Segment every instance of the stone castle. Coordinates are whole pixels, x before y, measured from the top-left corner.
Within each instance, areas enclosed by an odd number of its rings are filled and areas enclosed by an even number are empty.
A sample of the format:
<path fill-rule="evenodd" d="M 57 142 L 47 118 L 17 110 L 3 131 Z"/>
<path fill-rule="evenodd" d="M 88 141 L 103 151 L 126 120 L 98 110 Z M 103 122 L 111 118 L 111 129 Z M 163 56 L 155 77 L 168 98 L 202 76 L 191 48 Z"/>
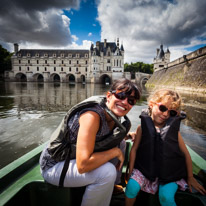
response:
<path fill-rule="evenodd" d="M 123 45 L 119 46 L 119 39 L 117 39 L 117 42 L 108 42 L 105 38 L 104 42 L 97 41 L 95 45 L 91 44 L 90 50 L 61 50 L 29 49 L 23 49 L 19 50 L 19 45 L 14 43 L 14 54 L 11 59 L 12 59 L 12 71 L 5 71 L 5 77 L 6 81 L 25 81 L 30 82 L 34 81 L 51 82 L 60 81 L 58 82 L 95 83 L 106 83 L 110 84 L 113 80 L 121 78 L 125 76 L 124 71 L 124 49 Z"/>
<path fill-rule="evenodd" d="M 156 57 L 155 57 L 153 62 L 154 66 L 154 71 L 158 71 L 158 70 L 162 69 L 167 66 L 167 65 L 170 61 L 170 52 L 168 48 L 165 52 L 163 49 L 163 45 L 160 45 L 160 48 L 157 48 L 156 55 Z"/>

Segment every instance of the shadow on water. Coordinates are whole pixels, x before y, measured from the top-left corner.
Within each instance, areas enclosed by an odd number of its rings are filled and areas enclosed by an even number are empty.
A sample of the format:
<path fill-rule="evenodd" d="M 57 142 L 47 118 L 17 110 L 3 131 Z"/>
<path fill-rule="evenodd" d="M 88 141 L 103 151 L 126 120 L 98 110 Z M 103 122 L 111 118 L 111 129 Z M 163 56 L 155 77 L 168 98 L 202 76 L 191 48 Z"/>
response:
<path fill-rule="evenodd" d="M 54 83 L 49 83 L 9 82 L 1 82 L 0 85 L 0 167 L 1 168 L 16 159 L 37 146 L 49 140 L 50 136 L 61 121 L 67 111 L 75 104 L 93 95 L 103 95 L 110 89 L 110 85 L 88 84 L 69 84 L 56 82 Z M 188 117 L 182 128 L 183 132 L 183 137 L 187 143 L 206 159 L 205 152 L 201 152 L 206 145 L 205 111 L 205 98 L 188 96 L 183 96 L 185 101 L 185 110 L 187 113 Z M 148 93 L 144 90 L 141 99 L 131 110 L 128 115 L 132 123 L 132 131 L 136 130 L 137 126 L 140 122 L 139 116 L 142 109 L 147 108 L 147 101 Z"/>

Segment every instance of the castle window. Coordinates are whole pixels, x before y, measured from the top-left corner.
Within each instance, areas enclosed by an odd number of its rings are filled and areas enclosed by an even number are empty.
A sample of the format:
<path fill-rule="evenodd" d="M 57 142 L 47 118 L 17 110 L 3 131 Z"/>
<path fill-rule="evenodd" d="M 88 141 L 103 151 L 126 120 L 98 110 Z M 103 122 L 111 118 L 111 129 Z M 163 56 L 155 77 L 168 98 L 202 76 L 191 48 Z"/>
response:
<path fill-rule="evenodd" d="M 110 52 L 108 52 L 108 56 L 110 56 Z"/>
<path fill-rule="evenodd" d="M 39 64 L 39 60 L 37 60 L 37 64 Z"/>
<path fill-rule="evenodd" d="M 56 60 L 54 60 L 54 64 L 56 64 Z"/>
<path fill-rule="evenodd" d="M 27 53 L 27 57 L 30 57 L 30 53 Z"/>
<path fill-rule="evenodd" d="M 39 54 L 37 52 L 36 57 L 39 57 Z"/>
<path fill-rule="evenodd" d="M 44 57 L 48 57 L 48 54 L 46 53 L 45 52 Z"/>
<path fill-rule="evenodd" d="M 79 58 L 79 54 L 76 54 L 76 57 Z"/>
<path fill-rule="evenodd" d="M 61 54 L 61 57 L 64 57 L 64 54 Z"/>
<path fill-rule="evenodd" d="M 79 61 L 77 59 L 77 64 L 79 64 Z"/>
<path fill-rule="evenodd" d="M 18 53 L 18 57 L 21 57 L 21 55 L 22 54 Z"/>
<path fill-rule="evenodd" d="M 45 60 L 45 64 L 47 64 L 47 60 Z"/>
<path fill-rule="evenodd" d="M 62 59 L 62 64 L 64 64 L 64 61 Z"/>
<path fill-rule="evenodd" d="M 71 67 L 69 67 L 69 71 L 71 72 Z"/>
<path fill-rule="evenodd" d="M 27 67 L 27 71 L 29 71 L 29 67 Z"/>
<path fill-rule="evenodd" d="M 21 64 L 21 60 L 19 60 L 19 64 Z"/>
<path fill-rule="evenodd" d="M 115 65 L 115 59 L 114 61 L 114 67 Z"/>
<path fill-rule="evenodd" d="M 71 64 L 71 60 L 69 60 L 69 64 Z"/>
<path fill-rule="evenodd" d="M 88 64 L 88 61 L 86 59 L 85 64 Z"/>
<path fill-rule="evenodd" d="M 56 57 L 56 54 L 53 54 L 53 57 Z"/>
<path fill-rule="evenodd" d="M 19 71 L 21 71 L 21 67 L 19 67 Z"/>
<path fill-rule="evenodd" d="M 117 67 L 118 65 L 118 59 L 117 61 Z"/>
<path fill-rule="evenodd" d="M 85 58 L 88 58 L 88 54 L 85 54 Z"/>
<path fill-rule="evenodd" d="M 72 54 L 69 54 L 68 57 L 71 58 L 72 58 Z"/>
<path fill-rule="evenodd" d="M 76 68 L 76 72 L 78 72 L 78 68 Z"/>
<path fill-rule="evenodd" d="M 85 69 L 85 72 L 87 72 L 87 66 Z"/>
<path fill-rule="evenodd" d="M 110 63 L 110 59 L 107 59 L 107 63 Z"/>
<path fill-rule="evenodd" d="M 39 71 L 39 67 L 37 67 L 37 71 Z"/>
<path fill-rule="evenodd" d="M 45 67 L 45 71 L 47 71 L 47 67 Z"/>
<path fill-rule="evenodd" d="M 61 67 L 61 71 L 63 71 L 63 67 Z"/>
<path fill-rule="evenodd" d="M 56 71 L 56 67 L 54 67 L 54 71 Z"/>
<path fill-rule="evenodd" d="M 30 60 L 28 60 L 29 65 L 30 64 Z"/>

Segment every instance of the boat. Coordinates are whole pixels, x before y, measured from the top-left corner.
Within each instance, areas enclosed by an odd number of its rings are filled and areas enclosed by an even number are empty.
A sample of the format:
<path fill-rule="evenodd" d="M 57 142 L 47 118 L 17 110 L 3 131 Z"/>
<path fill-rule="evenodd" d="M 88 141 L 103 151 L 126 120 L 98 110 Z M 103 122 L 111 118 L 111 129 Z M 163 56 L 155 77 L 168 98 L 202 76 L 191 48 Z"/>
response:
<path fill-rule="evenodd" d="M 9 206 L 17 205 L 26 206 L 39 206 L 43 205 L 56 206 L 77 206 L 81 204 L 82 197 L 85 189 L 85 187 L 75 188 L 61 188 L 50 184 L 44 181 L 40 173 L 39 158 L 42 150 L 47 143 L 41 145 L 8 165 L 0 170 L 0 205 Z M 184 192 L 178 191 L 175 197 L 177 205 L 206 206 L 206 197 L 194 191 L 194 193 Z M 193 163 L 193 172 L 196 178 L 206 187 L 206 161 L 202 158 L 190 148 L 188 147 Z M 160 206 L 157 195 L 147 194 L 149 193 L 140 192 L 137 197 L 136 205 L 140 206 L 138 205 L 151 206 L 149 205 L 156 206 L 154 205 Z M 112 197 L 110 206 L 121 206 L 125 205 L 124 198 L 125 198 L 124 194 L 114 195 Z M 129 153 L 133 142 L 127 140 L 126 154 L 123 169 L 123 173 L 122 177 L 126 174 L 126 168 L 128 164 L 129 157 Z M 122 178 L 122 183 L 124 189 L 126 185 L 124 179 L 124 178 Z"/>

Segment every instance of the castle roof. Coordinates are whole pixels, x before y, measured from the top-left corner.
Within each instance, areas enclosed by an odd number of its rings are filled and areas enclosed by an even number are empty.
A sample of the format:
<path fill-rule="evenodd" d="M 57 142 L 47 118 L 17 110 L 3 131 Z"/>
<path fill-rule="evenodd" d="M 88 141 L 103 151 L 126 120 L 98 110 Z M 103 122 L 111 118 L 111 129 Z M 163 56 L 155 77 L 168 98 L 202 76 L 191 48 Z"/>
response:
<path fill-rule="evenodd" d="M 17 52 L 17 56 L 19 54 L 22 56 L 27 56 L 29 53 L 30 57 L 35 56 L 36 56 L 38 53 L 39 57 L 47 55 L 47 57 L 50 57 L 56 55 L 56 57 L 61 57 L 62 55 L 67 56 L 72 55 L 72 57 L 76 56 L 76 54 L 79 54 L 79 57 L 85 57 L 85 54 L 88 54 L 89 56 L 89 50 L 54 50 L 50 49 L 52 50 L 46 49 L 22 49 Z"/>

